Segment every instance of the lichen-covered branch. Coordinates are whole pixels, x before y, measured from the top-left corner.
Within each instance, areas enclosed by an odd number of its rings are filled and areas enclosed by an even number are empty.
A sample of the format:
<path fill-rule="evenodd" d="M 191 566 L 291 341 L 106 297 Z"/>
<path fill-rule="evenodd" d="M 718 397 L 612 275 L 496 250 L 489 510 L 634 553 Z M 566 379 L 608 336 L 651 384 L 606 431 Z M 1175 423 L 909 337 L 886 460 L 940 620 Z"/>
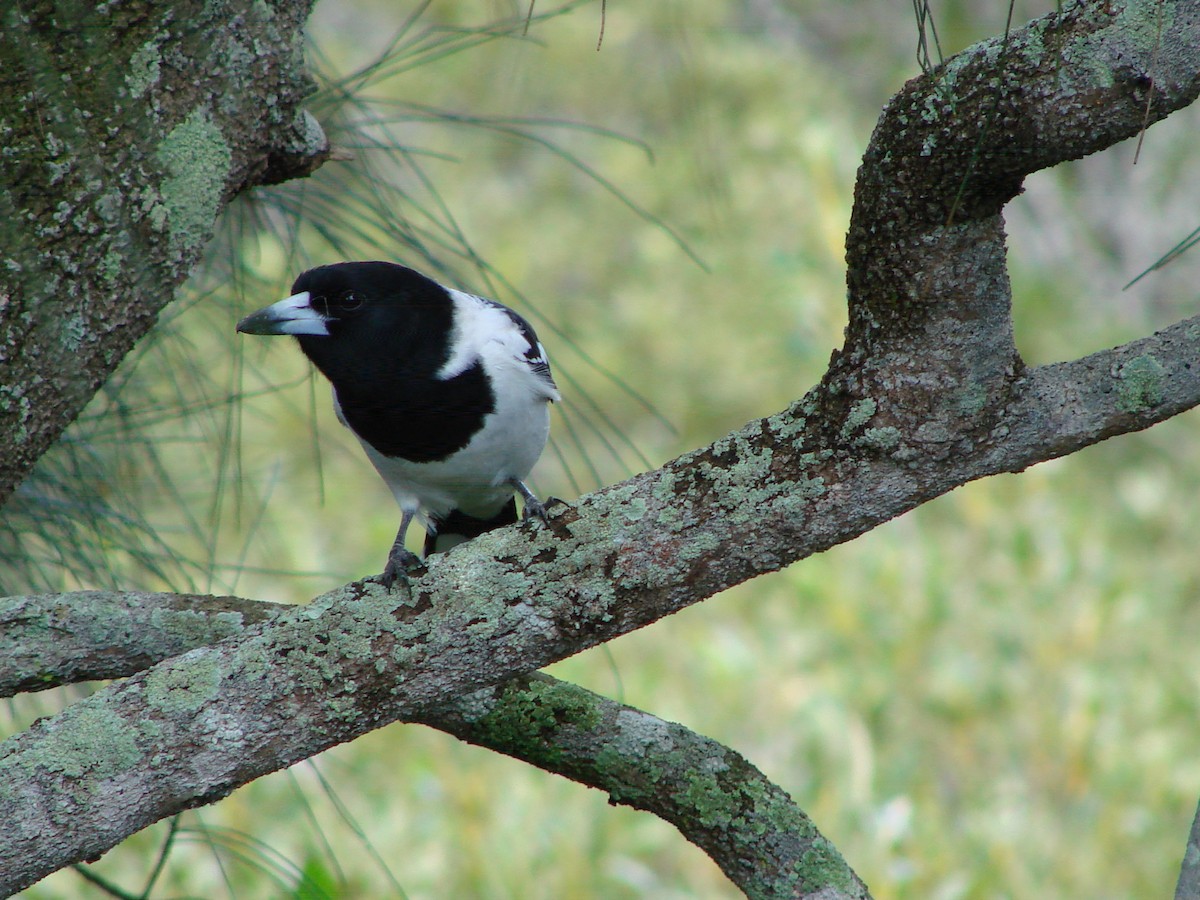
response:
<path fill-rule="evenodd" d="M 312 89 L 302 59 L 302 30 L 311 0 L 271 4 L 243 0 L 211 5 L 194 0 L 155 5 L 25 1 L 4 4 L 0 16 L 0 129 L 4 150 L 0 174 L 0 506 L 158 316 L 197 261 L 226 202 L 244 187 L 302 174 L 318 166 L 329 152 L 321 129 L 298 105 Z"/>
<path fill-rule="evenodd" d="M 547 676 L 537 674 L 518 678 L 422 713 L 416 719 L 475 744 L 502 752 L 607 792 L 612 802 L 651 812 L 676 826 L 693 843 L 702 848 L 751 900 L 798 898 L 829 900 L 868 897 L 867 888 L 789 796 L 736 752 L 685 728 Z"/>
<path fill-rule="evenodd" d="M 1076 360 L 1029 369 L 1015 385 L 1011 402 L 996 426 L 1007 431 L 986 456 L 996 463 L 996 471 L 1015 472 L 1046 459 L 1067 455 L 1105 438 L 1141 429 L 1195 407 L 1200 393 L 1200 315 L 1194 316 L 1147 337 Z"/>
<path fill-rule="evenodd" d="M 863 408 L 836 445 L 808 444 L 804 434 L 828 430 L 825 422 L 803 418 L 803 406 L 763 420 L 664 467 L 557 509 L 547 526 L 534 523 L 491 533 L 430 562 L 428 573 L 392 594 L 373 584 L 350 585 L 247 629 L 243 638 L 171 658 L 120 684 L 110 686 L 0 745 L 0 890 L 18 888 L 71 861 L 96 855 L 147 824 L 185 808 L 220 798 L 239 785 L 392 721 L 412 718 L 431 706 L 513 677 L 642 626 L 740 581 L 839 543 L 970 479 L 1061 453 L 1028 418 L 1042 413 L 1042 403 L 999 416 L 987 440 L 931 466 L 920 431 L 873 432 L 872 410 Z M 1122 370 L 1096 373 L 1095 392 L 1111 391 L 1118 399 L 1105 410 L 1085 404 L 1072 414 L 1069 395 L 1054 413 L 1081 429 L 1072 439 L 1077 446 L 1150 424 L 1200 400 L 1200 385 L 1171 377 L 1200 351 L 1200 328 L 1182 328 L 1178 340 L 1163 341 L 1156 365 L 1123 388 Z M 1022 382 L 1033 392 L 1058 381 L 1035 372 Z"/>
<path fill-rule="evenodd" d="M 858 403 L 875 403 L 878 429 L 923 409 L 929 446 L 949 449 L 985 427 L 1005 405 L 1024 366 L 1013 343 L 1002 207 L 1020 190 L 1025 175 L 1099 150 L 1130 137 L 1195 100 L 1200 90 L 1200 1 L 1129 0 L 1121 3 L 1074 2 L 1009 34 L 984 41 L 907 84 L 884 109 L 860 168 L 847 244 L 849 321 L 846 344 L 825 377 L 827 413 L 846 417 Z"/>
<path fill-rule="evenodd" d="M 751 898 L 867 898 L 865 886 L 787 793 L 733 751 L 690 730 L 545 675 L 535 673 L 421 711 L 413 720 L 607 792 L 613 801 L 654 813 L 672 824 L 716 861 L 736 885 Z M 0 599 L 0 696 L 91 679 L 132 675 L 168 657 L 244 633 L 248 625 L 264 621 L 289 607 L 237 598 L 96 591 Z"/>
<path fill-rule="evenodd" d="M 280 606 L 241 598 L 201 595 L 87 591 L 62 594 L 0 598 L 0 698 L 85 681 L 127 677 L 171 656 L 242 633 L 244 626 L 267 620 Z"/>

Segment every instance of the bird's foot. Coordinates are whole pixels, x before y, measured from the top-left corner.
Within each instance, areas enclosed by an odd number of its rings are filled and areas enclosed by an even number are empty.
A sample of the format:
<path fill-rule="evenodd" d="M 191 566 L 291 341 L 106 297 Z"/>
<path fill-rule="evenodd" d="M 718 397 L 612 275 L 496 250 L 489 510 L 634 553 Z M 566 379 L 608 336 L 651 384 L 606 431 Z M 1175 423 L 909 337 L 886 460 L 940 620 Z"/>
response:
<path fill-rule="evenodd" d="M 390 554 L 383 572 L 377 575 L 370 576 L 365 580 L 380 584 L 390 590 L 398 580 L 407 581 L 409 573 L 424 566 L 423 562 L 417 555 L 406 549 L 402 548 L 398 550 L 394 549 Z"/>
<path fill-rule="evenodd" d="M 531 496 L 525 498 L 522 515 L 522 521 L 536 518 L 546 522 L 547 517 L 546 505 L 535 497 Z"/>
<path fill-rule="evenodd" d="M 513 479 L 508 482 L 522 496 L 523 504 L 522 521 L 534 518 L 547 521 L 547 508 L 564 502 L 555 498 L 551 497 L 543 504 L 524 483 L 518 479 Z"/>

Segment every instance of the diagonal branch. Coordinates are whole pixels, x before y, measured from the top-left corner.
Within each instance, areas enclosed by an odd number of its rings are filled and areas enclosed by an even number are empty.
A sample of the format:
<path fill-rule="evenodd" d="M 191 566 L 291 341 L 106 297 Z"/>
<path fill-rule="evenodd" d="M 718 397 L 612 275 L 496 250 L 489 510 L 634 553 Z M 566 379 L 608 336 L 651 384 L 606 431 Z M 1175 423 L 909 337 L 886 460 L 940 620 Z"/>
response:
<path fill-rule="evenodd" d="M 541 674 L 517 678 L 423 713 L 416 720 L 475 744 L 509 755 L 609 793 L 610 802 L 648 811 L 676 826 L 688 840 L 702 848 L 749 898 L 868 899 L 867 889 L 837 851 L 789 796 L 739 754 L 688 729 Z"/>
<path fill-rule="evenodd" d="M 1048 444 L 1035 418 L 1046 402 L 1016 403 L 984 442 L 942 467 L 911 464 L 922 438 L 874 427 L 867 410 L 839 446 L 807 444 L 796 436 L 829 425 L 788 412 L 761 421 L 664 467 L 588 497 L 553 516 L 548 528 L 528 525 L 492 533 L 431 562 L 428 573 L 407 590 L 389 594 L 376 585 L 352 584 L 245 630 L 243 638 L 190 651 L 99 692 L 0 745 L 0 820 L 6 823 L 0 854 L 0 890 L 21 887 L 71 861 L 94 856 L 152 821 L 223 796 L 238 786 L 389 722 L 416 717 L 432 706 L 521 674 L 656 620 L 746 578 L 842 542 L 973 477 L 1019 467 L 1161 420 L 1200 401 L 1200 383 L 1174 377 L 1200 352 L 1200 328 L 1109 352 L 1130 358 L 1115 377 L 1109 369 L 1080 384 L 1098 398 L 1108 386 L 1113 402 L 1082 403 L 1080 417 L 1055 409 L 1079 428 L 1068 447 Z M 1087 368 L 1081 363 L 1025 379 L 1035 401 Z M 1150 349 L 1163 372 L 1139 362 L 1122 391 L 1120 374 Z"/>
<path fill-rule="evenodd" d="M 63 594 L 0 598 L 0 698 L 86 681 L 120 678 L 133 675 L 164 659 L 241 634 L 246 626 L 268 620 L 283 606 L 232 597 L 162 593 L 82 591 Z"/>
<path fill-rule="evenodd" d="M 412 720 L 609 793 L 612 802 L 648 811 L 676 826 L 687 839 L 706 851 L 747 896 L 769 898 L 867 898 L 866 887 L 792 799 L 739 754 L 688 729 L 545 675 L 534 673 L 424 710 Z M 170 656 L 241 635 L 249 624 L 264 621 L 289 607 L 228 597 L 92 591 L 0 599 L 0 695 L 103 677 L 126 677 Z"/>

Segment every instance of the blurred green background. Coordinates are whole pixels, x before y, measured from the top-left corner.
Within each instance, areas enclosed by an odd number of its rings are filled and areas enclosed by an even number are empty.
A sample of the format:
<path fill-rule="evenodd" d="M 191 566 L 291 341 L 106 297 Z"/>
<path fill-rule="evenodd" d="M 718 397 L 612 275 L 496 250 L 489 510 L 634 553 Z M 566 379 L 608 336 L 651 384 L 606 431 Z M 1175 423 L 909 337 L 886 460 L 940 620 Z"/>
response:
<path fill-rule="evenodd" d="M 21 496 L 0 543 L 10 562 L 5 591 L 90 586 L 194 588 L 296 603 L 381 567 L 398 519 L 394 504 L 291 342 L 234 337 L 236 316 L 280 297 L 302 267 L 357 256 L 391 256 L 534 316 L 564 390 L 554 441 L 534 477 L 539 492 L 570 498 L 706 443 L 797 398 L 818 379 L 845 326 L 843 246 L 855 171 L 881 105 L 918 67 L 916 19 L 911 4 L 680 0 L 638 5 L 585 3 L 513 31 L 525 3 L 325 1 L 312 19 L 314 54 L 327 77 L 317 112 L 355 157 L 230 211 L 203 271 Z M 1026 472 L 972 484 L 833 551 L 725 593 L 661 623 L 553 667 L 553 673 L 678 722 L 736 748 L 791 794 L 881 898 L 1166 897 L 1172 890 L 1200 786 L 1197 753 L 1200 457 L 1192 414 Z M 184 817 L 154 896 L 496 898 L 736 897 L 709 859 L 653 817 L 607 806 L 603 795 L 416 726 L 391 726 Z M 1031 365 L 1073 357 L 1137 337 L 1196 311 L 1195 261 L 1189 257 L 1123 291 L 1122 287 L 1198 225 L 1197 114 L 1188 110 L 1149 131 L 1135 166 L 1131 144 L 1033 178 L 1008 212 L 1018 345 Z M 932 7 L 945 54 L 1003 30 L 1008 4 L 961 0 Z M 94 870 L 136 894 L 168 829 L 163 823 L 108 854 Z M 84 689 L 10 702 L 2 726 L 12 732 Z M 68 871 L 27 892 L 30 898 L 105 896 Z M 369 63 L 399 31 L 393 62 L 348 82 L 336 79 Z M 1018 4 L 1017 23 L 1055 5 Z"/>

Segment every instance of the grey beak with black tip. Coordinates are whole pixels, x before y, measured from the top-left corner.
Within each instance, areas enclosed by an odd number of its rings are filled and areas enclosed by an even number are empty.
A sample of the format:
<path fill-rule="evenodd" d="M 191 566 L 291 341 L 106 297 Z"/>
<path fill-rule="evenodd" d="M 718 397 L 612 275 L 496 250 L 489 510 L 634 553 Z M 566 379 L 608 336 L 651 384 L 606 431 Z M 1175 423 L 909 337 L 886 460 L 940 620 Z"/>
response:
<path fill-rule="evenodd" d="M 237 324 L 236 332 L 259 335 L 308 335 L 329 336 L 326 319 L 310 305 L 310 292 L 303 291 L 248 315 Z"/>

